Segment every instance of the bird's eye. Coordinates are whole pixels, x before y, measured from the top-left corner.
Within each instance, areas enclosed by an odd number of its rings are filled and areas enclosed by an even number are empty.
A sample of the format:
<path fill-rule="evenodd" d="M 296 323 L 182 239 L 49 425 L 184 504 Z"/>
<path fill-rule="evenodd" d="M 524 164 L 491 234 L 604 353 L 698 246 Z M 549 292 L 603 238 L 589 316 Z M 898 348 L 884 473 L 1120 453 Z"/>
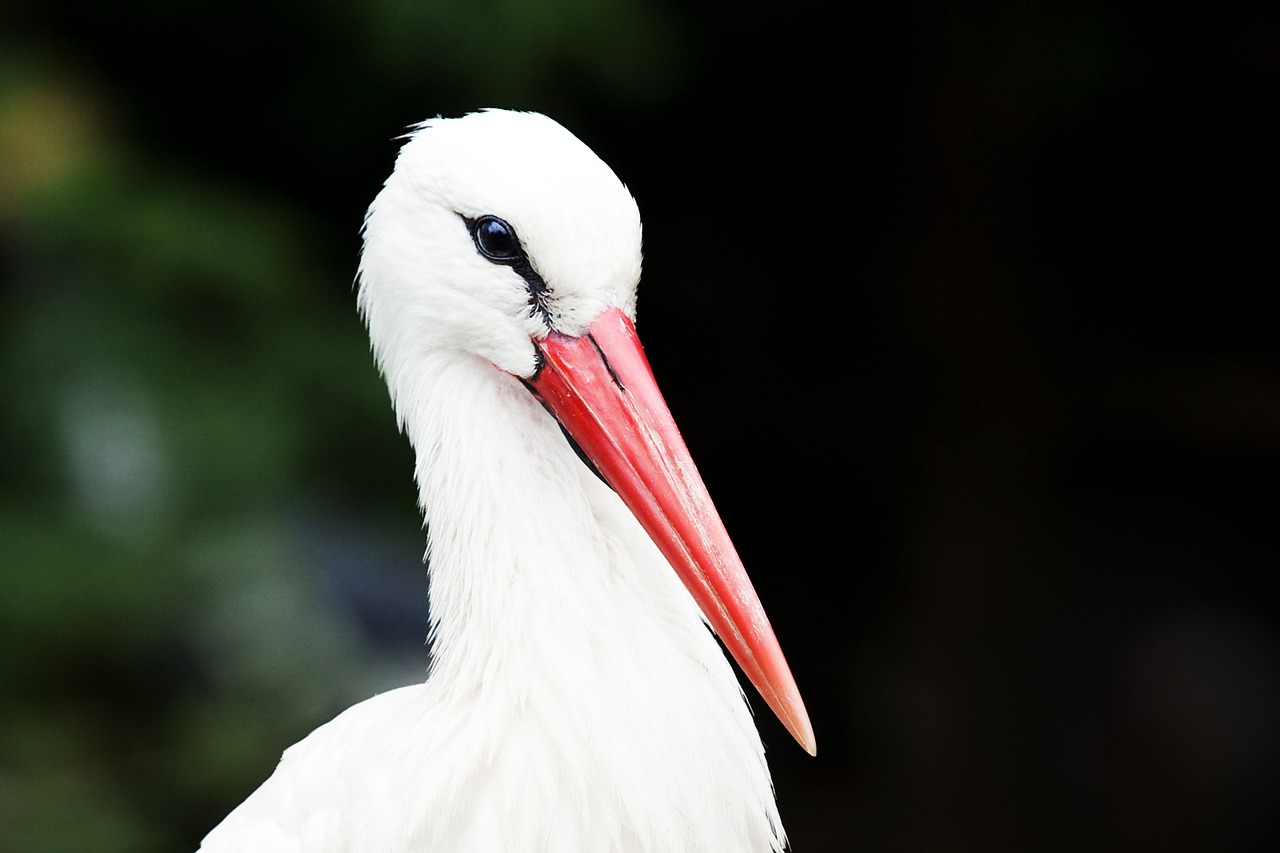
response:
<path fill-rule="evenodd" d="M 505 221 L 495 216 L 487 215 L 475 220 L 472 229 L 472 235 L 477 250 L 489 260 L 499 263 L 509 263 L 518 260 L 522 254 L 520 244 L 513 228 Z"/>

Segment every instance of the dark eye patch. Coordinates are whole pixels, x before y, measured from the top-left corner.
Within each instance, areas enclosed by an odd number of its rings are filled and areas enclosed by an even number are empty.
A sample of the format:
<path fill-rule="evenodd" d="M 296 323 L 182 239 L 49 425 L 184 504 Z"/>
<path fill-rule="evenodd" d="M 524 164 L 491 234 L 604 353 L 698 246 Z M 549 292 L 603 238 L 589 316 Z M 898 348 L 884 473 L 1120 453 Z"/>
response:
<path fill-rule="evenodd" d="M 550 325 L 552 321 L 548 305 L 550 296 L 548 286 L 532 265 L 513 227 L 502 218 L 492 215 L 484 215 L 474 219 L 462 216 L 478 253 L 492 262 L 509 266 L 524 279 L 529 297 L 529 305 L 532 312 L 540 316 Z"/>

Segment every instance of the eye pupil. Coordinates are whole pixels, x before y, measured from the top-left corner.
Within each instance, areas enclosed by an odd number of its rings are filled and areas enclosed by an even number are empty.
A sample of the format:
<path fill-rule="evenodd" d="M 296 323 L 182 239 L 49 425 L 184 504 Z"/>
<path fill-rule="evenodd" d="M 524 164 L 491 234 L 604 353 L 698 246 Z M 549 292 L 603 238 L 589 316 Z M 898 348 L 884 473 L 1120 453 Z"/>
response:
<path fill-rule="evenodd" d="M 494 216 L 485 216 L 476 221 L 473 233 L 473 238 L 478 251 L 490 260 L 497 262 L 506 262 L 518 259 L 520 255 L 520 245 L 513 228 L 506 221 Z"/>

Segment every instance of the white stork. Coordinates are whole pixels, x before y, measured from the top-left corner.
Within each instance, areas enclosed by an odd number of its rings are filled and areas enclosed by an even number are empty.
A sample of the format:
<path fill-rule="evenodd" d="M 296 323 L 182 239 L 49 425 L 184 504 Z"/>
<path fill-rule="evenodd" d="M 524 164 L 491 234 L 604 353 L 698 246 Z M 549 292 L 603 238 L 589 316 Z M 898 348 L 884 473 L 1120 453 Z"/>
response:
<path fill-rule="evenodd" d="M 413 130 L 366 218 L 358 300 L 400 424 L 416 451 L 416 476 L 429 536 L 432 659 L 427 680 L 358 703 L 286 751 L 272 776 L 203 840 L 204 853 L 524 853 L 777 852 L 786 845 L 761 742 L 732 669 L 706 626 L 708 622 L 774 712 L 809 753 L 816 752 L 811 723 L 769 623 L 651 375 L 633 326 L 641 257 L 641 226 L 635 201 L 607 165 L 562 126 L 539 114 L 490 110 L 455 119 L 428 120 Z M 561 426 L 591 459 L 607 486 L 579 459 Z"/>

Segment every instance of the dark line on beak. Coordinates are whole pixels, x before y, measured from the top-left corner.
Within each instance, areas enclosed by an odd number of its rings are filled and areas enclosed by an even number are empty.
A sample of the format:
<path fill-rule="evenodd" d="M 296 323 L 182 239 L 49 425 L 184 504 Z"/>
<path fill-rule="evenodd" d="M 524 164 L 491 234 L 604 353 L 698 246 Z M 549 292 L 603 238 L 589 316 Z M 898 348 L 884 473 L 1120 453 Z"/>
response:
<path fill-rule="evenodd" d="M 613 381 L 618 388 L 625 391 L 625 387 L 605 354 L 594 337 L 589 332 L 586 337 L 595 349 L 605 367 L 608 371 Z"/>

